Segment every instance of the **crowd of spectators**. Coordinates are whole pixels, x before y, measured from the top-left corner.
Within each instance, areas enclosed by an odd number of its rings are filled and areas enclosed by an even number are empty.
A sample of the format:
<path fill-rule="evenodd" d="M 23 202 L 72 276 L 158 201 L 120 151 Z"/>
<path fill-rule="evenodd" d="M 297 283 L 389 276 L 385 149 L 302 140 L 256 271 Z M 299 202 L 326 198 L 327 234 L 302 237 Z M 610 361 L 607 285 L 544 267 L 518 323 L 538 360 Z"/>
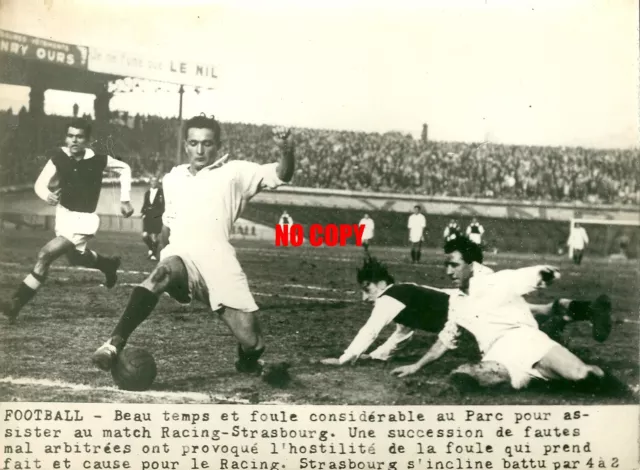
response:
<path fill-rule="evenodd" d="M 640 204 L 640 153 L 639 149 L 609 150 L 578 148 L 515 146 L 490 143 L 478 144 L 426 141 L 398 133 L 372 133 L 309 129 L 296 129 L 298 163 L 294 182 L 298 186 L 380 192 L 396 192 L 447 197 L 465 197 L 614 204 Z M 94 146 L 128 162 L 137 176 L 166 172 L 176 163 L 178 144 L 176 136 L 177 120 L 145 116 L 132 116 L 116 113 L 109 124 L 94 124 Z M 60 144 L 68 118 L 56 116 L 32 117 L 24 109 L 19 113 L 0 112 L 0 186 L 32 182 L 44 164 L 41 156 L 44 149 Z M 267 162 L 277 158 L 270 126 L 233 123 L 222 123 L 224 152 L 230 152 L 233 158 Z"/>

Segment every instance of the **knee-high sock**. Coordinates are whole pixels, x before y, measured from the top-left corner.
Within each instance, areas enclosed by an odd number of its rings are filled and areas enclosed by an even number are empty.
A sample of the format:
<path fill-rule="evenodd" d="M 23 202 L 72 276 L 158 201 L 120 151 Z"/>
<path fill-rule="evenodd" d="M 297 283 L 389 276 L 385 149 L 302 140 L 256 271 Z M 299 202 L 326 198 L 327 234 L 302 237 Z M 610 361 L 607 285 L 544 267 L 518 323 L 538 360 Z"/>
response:
<path fill-rule="evenodd" d="M 127 305 L 117 324 L 112 333 L 112 340 L 122 341 L 116 346 L 123 347 L 130 336 L 141 323 L 151 314 L 158 302 L 159 296 L 143 287 L 139 286 L 134 288 Z"/>

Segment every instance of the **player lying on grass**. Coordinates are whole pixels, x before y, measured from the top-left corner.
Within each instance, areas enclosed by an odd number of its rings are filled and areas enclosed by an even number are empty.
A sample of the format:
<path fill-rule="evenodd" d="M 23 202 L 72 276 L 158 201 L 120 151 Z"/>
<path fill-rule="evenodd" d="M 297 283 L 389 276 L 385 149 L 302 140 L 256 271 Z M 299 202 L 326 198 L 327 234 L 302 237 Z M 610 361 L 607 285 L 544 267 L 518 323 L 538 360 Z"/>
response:
<path fill-rule="evenodd" d="M 110 337 L 93 355 L 93 363 L 102 370 L 109 370 L 134 331 L 153 311 L 161 294 L 165 292 L 181 303 L 188 303 L 194 299 L 207 304 L 228 327 L 239 343 L 236 368 L 239 372 L 260 373 L 262 369 L 261 356 L 266 348 L 257 317 L 258 308 L 250 291 L 247 279 L 236 257 L 235 251 L 230 242 L 230 234 L 234 223 L 250 199 L 264 189 L 273 189 L 290 181 L 294 172 L 294 148 L 290 132 L 280 132 L 275 136 L 281 144 L 282 152 L 279 162 L 262 165 L 246 161 L 232 161 L 225 164 L 212 163 L 220 145 L 220 125 L 212 118 L 199 116 L 186 121 L 184 147 L 190 163 L 177 166 L 164 178 L 163 185 L 165 198 L 164 231 L 169 233 L 169 242 L 160 253 L 160 261 L 151 274 L 138 286 L 134 288 L 127 305 Z"/>
<path fill-rule="evenodd" d="M 564 347 L 554 341 L 539 329 L 528 305 L 522 296 L 537 289 L 547 287 L 559 277 L 558 269 L 550 266 L 535 266 L 521 269 L 482 274 L 477 272 L 478 261 L 477 246 L 466 237 L 459 237 L 448 242 L 445 246 L 447 273 L 459 289 L 450 295 L 448 319 L 437 340 L 423 357 L 417 363 L 393 369 L 392 373 L 401 377 L 413 374 L 426 365 L 439 359 L 449 350 L 457 347 L 457 341 L 462 327 L 475 337 L 482 355 L 481 363 L 462 365 L 449 376 L 453 383 L 464 390 L 508 384 L 514 389 L 526 388 L 533 380 L 571 383 L 584 390 L 620 391 L 627 393 L 629 388 L 596 366 L 587 364 Z"/>
<path fill-rule="evenodd" d="M 129 165 L 104 154 L 97 154 L 88 147 L 92 129 L 88 122 L 80 119 L 73 119 L 67 127 L 64 147 L 56 148 L 47 153 L 48 160 L 37 180 L 34 188 L 37 195 L 47 203 L 56 207 L 55 231 L 56 237 L 50 241 L 39 251 L 34 268 L 18 287 L 10 300 L 0 303 L 0 309 L 11 322 L 15 321 L 21 309 L 35 296 L 37 291 L 45 281 L 51 264 L 65 254 L 70 264 L 99 270 L 104 273 L 106 288 L 112 288 L 117 280 L 117 270 L 120 265 L 120 257 L 106 257 L 87 249 L 87 243 L 96 233 L 99 227 L 99 217 L 95 212 L 101 191 L 103 171 L 108 170 L 120 173 L 121 195 L 121 212 L 124 217 L 129 217 L 134 212 L 130 202 L 131 172 Z"/>
<path fill-rule="evenodd" d="M 367 258 L 363 267 L 357 271 L 357 279 L 363 290 L 363 299 L 375 302 L 374 308 L 369 319 L 340 358 L 330 358 L 320 361 L 328 365 L 340 365 L 354 362 L 360 359 L 370 359 L 387 361 L 409 341 L 417 330 L 439 334 L 447 322 L 451 304 L 450 297 L 457 295 L 458 289 L 441 289 L 409 283 L 397 283 L 384 265 L 374 258 Z M 610 332 L 611 327 L 610 312 L 611 308 L 609 298 L 601 295 L 595 302 L 560 299 L 548 304 L 526 304 L 543 330 L 555 337 L 559 336 L 568 322 L 587 320 L 593 323 L 593 336 L 599 341 L 604 341 Z M 473 260 L 469 260 L 478 276 L 493 274 L 491 269 L 481 264 L 483 260 L 482 249 L 474 243 L 469 252 Z M 384 343 L 368 355 L 364 353 L 376 339 L 385 326 L 393 322 L 397 328 Z"/>

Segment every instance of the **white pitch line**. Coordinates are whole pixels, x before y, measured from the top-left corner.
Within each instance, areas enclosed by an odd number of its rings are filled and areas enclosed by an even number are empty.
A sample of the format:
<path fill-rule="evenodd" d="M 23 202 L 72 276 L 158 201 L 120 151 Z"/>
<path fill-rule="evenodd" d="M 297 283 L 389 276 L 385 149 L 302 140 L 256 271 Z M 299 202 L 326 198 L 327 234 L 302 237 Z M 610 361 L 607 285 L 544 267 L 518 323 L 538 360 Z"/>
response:
<path fill-rule="evenodd" d="M 343 292 L 347 294 L 353 294 L 356 292 L 352 290 L 343 290 L 327 287 L 310 285 L 294 284 L 283 284 L 272 282 L 260 282 L 254 284 L 258 286 L 275 285 L 286 287 L 324 291 L 339 292 Z M 50 269 L 61 271 L 88 271 L 95 272 L 95 269 L 73 266 L 55 266 Z M 318 297 L 310 297 L 296 296 L 284 294 L 279 294 L 276 296 L 295 299 L 324 300 L 341 301 L 341 299 L 333 299 Z M 149 275 L 151 272 L 141 271 L 122 270 L 118 273 L 138 275 Z M 22 267 L 24 266 L 18 263 L 0 262 L 0 266 L 15 267 Z M 140 284 L 138 283 L 118 283 L 118 285 L 129 287 L 134 287 Z M 272 295 L 270 294 L 254 293 L 257 295 Z"/>
<path fill-rule="evenodd" d="M 331 302 L 335 302 L 356 303 L 356 300 L 348 300 L 331 298 L 317 297 L 298 296 L 285 294 L 271 294 L 265 293 L 253 292 L 253 294 L 258 296 L 275 297 L 279 297 L 283 298 L 305 300 L 314 301 Z"/>
<path fill-rule="evenodd" d="M 288 299 L 305 300 L 311 301 L 330 302 L 337 302 L 356 303 L 356 300 L 335 298 L 316 297 L 306 296 L 300 296 L 285 294 L 274 293 L 270 293 L 252 292 L 252 294 L 257 296 L 274 297 L 284 298 Z M 139 286 L 139 283 L 120 283 L 119 286 L 134 287 Z"/>
<path fill-rule="evenodd" d="M 70 271 L 78 271 L 95 272 L 99 272 L 95 269 L 78 266 L 51 266 L 50 268 L 51 270 Z M 118 273 L 130 274 L 141 275 L 148 275 L 151 273 L 146 271 L 126 270 L 119 270 Z M 25 267 L 25 265 L 19 263 L 9 262 L 0 262 L 0 266 L 13 267 Z"/>
<path fill-rule="evenodd" d="M 59 381 L 55 381 L 44 379 L 22 378 L 5 377 L 0 379 L 0 383 L 15 385 L 68 389 L 79 392 L 88 391 L 94 392 L 99 391 L 114 393 L 145 398 L 172 399 L 186 399 L 206 403 L 211 403 L 216 401 L 237 404 L 250 404 L 250 400 L 235 398 L 231 398 L 220 395 L 209 394 L 194 392 L 167 392 L 150 390 L 141 392 L 126 391 L 113 387 L 102 386 L 98 387 L 87 385 L 70 383 Z M 286 402 L 274 401 L 266 401 L 259 404 L 276 405 L 286 405 Z"/>

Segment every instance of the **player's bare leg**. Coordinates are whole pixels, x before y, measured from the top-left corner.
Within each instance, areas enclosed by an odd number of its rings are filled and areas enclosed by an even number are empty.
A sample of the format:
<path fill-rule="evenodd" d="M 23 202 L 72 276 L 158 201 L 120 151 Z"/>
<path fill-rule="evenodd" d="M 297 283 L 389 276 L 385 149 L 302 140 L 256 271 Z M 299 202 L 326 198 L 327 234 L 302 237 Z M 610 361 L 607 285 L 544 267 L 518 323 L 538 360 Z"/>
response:
<path fill-rule="evenodd" d="M 494 361 L 484 361 L 477 364 L 465 364 L 459 367 L 450 373 L 449 379 L 453 385 L 461 391 L 472 391 L 486 388 L 490 388 L 508 384 L 510 383 L 510 377 L 506 368 L 500 364 Z"/>
<path fill-rule="evenodd" d="M 2 303 L 1 307 L 4 315 L 8 317 L 11 322 L 15 321 L 21 309 L 25 305 L 35 296 L 37 291 L 46 280 L 50 265 L 61 256 L 76 249 L 74 244 L 64 237 L 58 236 L 44 245 L 38 253 L 36 262 L 32 271 L 22 282 L 14 293 L 10 301 Z"/>
<path fill-rule="evenodd" d="M 609 297 L 605 295 L 601 295 L 592 302 L 586 301 L 567 299 L 559 299 L 552 303 L 538 305 L 529 303 L 529 307 L 539 324 L 541 330 L 555 340 L 559 339 L 567 323 L 577 321 L 589 321 L 592 325 L 592 332 L 593 338 L 600 342 L 605 341 L 611 333 L 612 325 L 611 311 L 612 307 Z"/>
<path fill-rule="evenodd" d="M 238 354 L 239 358 L 236 362 L 236 368 L 239 372 L 252 373 L 258 373 L 262 371 L 263 363 L 259 360 L 265 349 L 264 341 L 259 322 L 255 312 L 245 312 L 228 308 L 224 308 L 218 311 L 220 317 L 238 340 Z"/>
<path fill-rule="evenodd" d="M 573 382 L 581 381 L 587 379 L 591 373 L 598 377 L 604 377 L 604 372 L 599 367 L 587 365 L 583 361 L 561 345 L 555 345 L 534 367 L 546 378 L 552 380 L 562 379 Z"/>
<path fill-rule="evenodd" d="M 575 384 L 578 388 L 588 392 L 602 392 L 619 394 L 624 395 L 631 395 L 632 393 L 629 387 L 617 378 L 604 371 L 600 367 L 593 365 L 589 365 L 585 363 L 567 349 L 560 345 L 556 345 L 533 367 L 546 378 L 550 380 L 560 380 Z"/>
<path fill-rule="evenodd" d="M 121 261 L 120 256 L 108 257 L 101 255 L 94 251 L 90 250 L 80 251 L 76 249 L 66 252 L 67 258 L 70 264 L 76 266 L 80 266 L 100 270 L 105 276 L 105 286 L 110 289 L 114 287 L 117 281 L 117 271 L 120 267 Z"/>
<path fill-rule="evenodd" d="M 161 294 L 167 291 L 171 291 L 173 297 L 179 300 L 187 301 L 189 296 L 187 271 L 181 259 L 174 255 L 161 261 L 147 278 L 138 286 L 133 289 L 127 305 L 109 339 L 99 348 L 94 353 L 92 359 L 93 363 L 102 370 L 110 370 L 117 356 L 124 348 L 130 336 L 148 317 L 155 308 Z"/>

